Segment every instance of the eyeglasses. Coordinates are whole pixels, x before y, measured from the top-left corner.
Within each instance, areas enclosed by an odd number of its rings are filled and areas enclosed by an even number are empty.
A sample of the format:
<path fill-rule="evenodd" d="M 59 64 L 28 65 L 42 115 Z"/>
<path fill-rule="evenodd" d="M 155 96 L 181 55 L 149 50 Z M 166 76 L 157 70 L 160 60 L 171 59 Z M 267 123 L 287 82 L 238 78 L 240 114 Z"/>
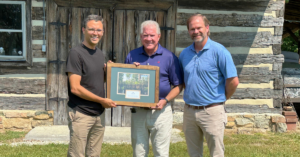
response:
<path fill-rule="evenodd" d="M 99 29 L 95 30 L 96 29 L 87 29 L 89 33 L 95 33 L 93 32 L 100 33 L 104 30 Z"/>

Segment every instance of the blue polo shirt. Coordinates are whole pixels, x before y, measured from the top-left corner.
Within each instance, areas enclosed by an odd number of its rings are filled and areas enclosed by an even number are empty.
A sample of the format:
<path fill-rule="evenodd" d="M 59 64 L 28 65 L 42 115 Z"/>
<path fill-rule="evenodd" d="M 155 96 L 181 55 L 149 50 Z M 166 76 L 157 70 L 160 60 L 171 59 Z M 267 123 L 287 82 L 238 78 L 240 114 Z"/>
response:
<path fill-rule="evenodd" d="M 186 103 L 191 105 L 198 106 L 206 106 L 213 103 L 217 103 L 226 101 L 225 90 L 225 83 L 227 78 L 237 77 L 237 72 L 231 55 L 229 51 L 222 45 L 218 43 L 213 41 L 209 37 L 207 42 L 202 50 L 197 53 L 194 48 L 194 43 L 182 51 L 179 57 L 179 60 L 183 70 L 184 76 L 185 89 L 183 98 Z"/>
<path fill-rule="evenodd" d="M 148 56 L 146 52 L 145 53 L 144 48 L 143 46 L 133 50 L 129 52 L 129 53 L 126 58 L 125 63 L 129 64 L 133 64 L 133 62 L 138 62 L 142 65 L 148 65 L 159 66 L 160 68 L 160 74 L 159 93 L 159 97 L 160 99 L 164 99 L 168 94 L 171 90 L 171 85 L 175 86 L 179 85 L 183 83 L 183 80 L 181 72 L 178 58 L 170 51 L 163 47 L 159 44 L 157 50 L 152 56 Z"/>

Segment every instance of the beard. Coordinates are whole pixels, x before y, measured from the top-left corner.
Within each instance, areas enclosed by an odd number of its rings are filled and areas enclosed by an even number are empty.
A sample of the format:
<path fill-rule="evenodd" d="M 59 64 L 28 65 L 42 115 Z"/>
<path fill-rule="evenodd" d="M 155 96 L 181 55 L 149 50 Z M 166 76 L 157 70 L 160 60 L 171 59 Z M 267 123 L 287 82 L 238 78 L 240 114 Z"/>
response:
<path fill-rule="evenodd" d="M 198 43 L 202 43 L 207 36 L 201 33 L 196 35 L 196 36 L 200 35 L 202 37 L 200 38 L 196 38 L 193 34 L 192 40 L 193 38 L 193 41 Z"/>

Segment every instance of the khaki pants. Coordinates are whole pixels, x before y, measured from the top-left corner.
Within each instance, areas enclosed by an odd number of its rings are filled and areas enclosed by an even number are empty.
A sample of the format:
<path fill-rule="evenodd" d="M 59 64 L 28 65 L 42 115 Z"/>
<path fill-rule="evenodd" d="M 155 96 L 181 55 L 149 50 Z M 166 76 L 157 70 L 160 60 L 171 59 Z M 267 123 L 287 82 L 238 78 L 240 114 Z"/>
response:
<path fill-rule="evenodd" d="M 69 115 L 68 118 L 69 124 L 68 124 L 70 132 L 70 142 L 68 152 L 68 157 L 100 157 L 102 143 L 104 134 L 105 127 L 105 123 L 104 117 L 102 121 L 100 117 L 101 116 L 89 116 L 76 111 L 69 107 L 68 106 L 68 111 Z"/>
<path fill-rule="evenodd" d="M 203 135 L 207 142 L 211 157 L 224 157 L 224 152 L 225 150 L 223 141 L 224 133 L 225 126 L 227 122 L 227 118 L 224 107 L 223 105 L 202 109 L 196 109 L 190 108 L 185 105 L 184 110 L 183 130 L 185 135 L 188 151 L 190 157 L 203 157 Z"/>
<path fill-rule="evenodd" d="M 149 152 L 149 137 L 150 137 L 153 149 L 153 153 L 155 157 L 168 157 L 169 155 L 170 137 L 171 139 L 172 123 L 173 119 L 171 106 L 169 103 L 161 110 L 147 110 L 140 108 L 135 107 L 137 113 L 132 113 L 131 120 L 131 139 L 133 150 L 133 157 L 147 157 Z"/>

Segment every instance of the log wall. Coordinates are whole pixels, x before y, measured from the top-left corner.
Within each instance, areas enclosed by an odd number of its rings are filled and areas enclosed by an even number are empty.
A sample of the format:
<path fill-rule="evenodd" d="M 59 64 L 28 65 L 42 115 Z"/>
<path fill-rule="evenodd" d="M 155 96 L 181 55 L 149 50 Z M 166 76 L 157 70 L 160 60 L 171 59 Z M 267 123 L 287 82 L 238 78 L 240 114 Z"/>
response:
<path fill-rule="evenodd" d="M 31 0 L 31 8 L 26 8 L 31 10 L 31 29 L 32 33 L 31 42 L 27 42 L 33 44 L 29 45 L 26 45 L 31 47 L 31 52 L 32 62 L 32 66 L 0 66 L 0 110 L 45 110 L 45 97 L 46 87 L 45 83 L 46 77 L 46 53 L 42 52 L 43 36 L 43 1 Z"/>
<path fill-rule="evenodd" d="M 226 110 L 230 113 L 281 113 L 281 105 L 283 80 L 281 75 L 282 65 L 284 58 L 281 54 L 281 47 L 282 31 L 284 19 L 283 17 L 285 0 L 242 0 L 238 1 L 234 0 L 216 0 L 212 1 L 198 0 L 178 0 L 176 36 L 176 55 L 178 56 L 184 48 L 192 44 L 192 42 L 187 31 L 186 21 L 193 13 L 200 13 L 206 16 L 210 22 L 211 39 L 224 45 L 231 53 L 236 66 L 240 83 L 234 95 L 226 103 Z M 175 111 L 183 111 L 184 103 L 182 92 L 175 100 L 173 106 Z"/>
<path fill-rule="evenodd" d="M 281 43 L 285 0 L 242 0 L 238 1 L 234 0 L 215 0 L 211 2 L 206 0 L 179 0 L 176 15 L 176 24 L 175 28 L 176 32 L 176 47 L 175 54 L 179 55 L 184 48 L 192 44 L 192 40 L 189 38 L 185 22 L 190 15 L 196 13 L 201 13 L 207 16 L 210 21 L 211 39 L 223 44 L 231 53 L 234 61 L 237 68 L 240 84 L 236 92 L 230 100 L 226 104 L 228 112 L 273 113 L 278 113 L 281 111 L 280 102 L 282 95 L 282 78 L 281 71 L 284 60 L 281 54 Z M 43 1 L 39 0 L 32 0 L 31 8 L 32 18 L 32 47 L 33 66 L 27 67 L 0 67 L 0 79 L 1 83 L 0 88 L 0 109 L 9 109 L 18 110 L 27 109 L 38 110 L 45 109 L 45 97 L 46 89 L 45 85 L 46 75 L 46 53 L 42 52 L 43 36 Z M 183 109 L 184 102 L 180 94 L 173 103 L 174 110 L 178 111 Z"/>

